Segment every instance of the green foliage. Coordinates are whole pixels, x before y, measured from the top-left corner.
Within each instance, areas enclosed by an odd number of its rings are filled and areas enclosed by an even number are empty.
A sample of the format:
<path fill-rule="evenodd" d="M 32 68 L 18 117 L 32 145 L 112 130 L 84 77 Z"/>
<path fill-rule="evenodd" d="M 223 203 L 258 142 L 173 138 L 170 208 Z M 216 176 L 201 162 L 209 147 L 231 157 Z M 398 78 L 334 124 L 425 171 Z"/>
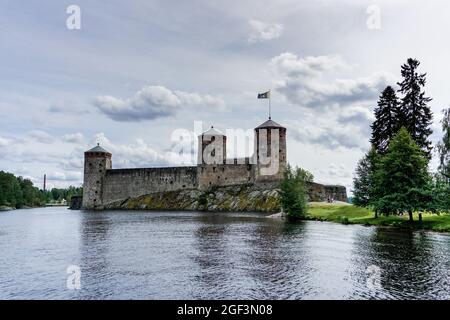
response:
<path fill-rule="evenodd" d="M 403 80 L 399 82 L 401 98 L 399 102 L 393 89 L 389 86 L 381 93 L 375 113 L 375 120 L 372 126 L 372 150 L 363 157 L 359 162 L 356 169 L 354 181 L 354 194 L 353 203 L 359 206 L 375 209 L 375 218 L 380 213 L 387 216 L 407 212 L 412 221 L 414 212 L 419 212 L 419 220 L 424 211 L 438 213 L 450 210 L 450 108 L 443 110 L 442 128 L 443 136 L 437 147 L 440 163 L 437 174 L 432 177 L 428 172 L 428 163 L 431 158 L 432 147 L 429 138 L 431 132 L 432 113 L 428 104 L 433 99 L 426 97 L 423 89 L 426 83 L 426 74 L 418 74 L 419 60 L 409 58 L 405 64 L 401 66 L 401 73 Z"/>
<path fill-rule="evenodd" d="M 442 140 L 438 143 L 437 148 L 439 159 L 439 166 L 438 171 L 443 180 L 448 184 L 448 187 L 450 187 L 450 108 L 446 108 L 448 109 L 443 110 L 443 118 L 441 121 L 443 135 Z"/>
<path fill-rule="evenodd" d="M 433 179 L 430 187 L 432 195 L 432 201 L 430 211 L 437 212 L 446 212 L 450 211 L 450 185 L 447 179 L 440 174 L 436 174 Z"/>
<path fill-rule="evenodd" d="M 339 217 L 340 224 L 341 223 L 346 225 L 350 223 L 348 218 L 345 216 L 341 217 L 343 216 Z"/>
<path fill-rule="evenodd" d="M 375 120 L 371 126 L 372 130 L 371 143 L 375 148 L 379 154 L 384 154 L 388 147 L 390 141 L 401 127 L 405 127 L 413 139 L 417 144 L 426 154 L 429 160 L 431 157 L 431 152 L 432 148 L 431 143 L 428 139 L 432 132 L 430 128 L 433 115 L 428 103 L 433 99 L 425 96 L 423 89 L 426 83 L 426 73 L 420 75 L 417 70 L 420 64 L 419 60 L 409 58 L 406 63 L 401 66 L 401 73 L 403 80 L 397 84 L 401 87 L 397 90 L 401 93 L 401 97 L 400 102 L 398 99 L 393 88 L 389 86 L 384 89 L 380 96 L 375 109 Z"/>
<path fill-rule="evenodd" d="M 199 195 L 198 200 L 198 205 L 201 206 L 206 206 L 208 204 L 208 200 L 207 198 L 208 194 L 207 193 L 203 193 Z"/>
<path fill-rule="evenodd" d="M 381 94 L 374 112 L 375 114 L 375 120 L 371 126 L 372 130 L 371 144 L 372 144 L 378 153 L 382 154 L 386 152 L 389 142 L 397 132 L 399 128 L 399 121 L 400 115 L 399 102 L 394 89 L 390 86 L 387 86 Z"/>
<path fill-rule="evenodd" d="M 377 199 L 374 203 L 375 210 L 386 214 L 409 212 L 426 209 L 430 198 L 431 192 L 427 187 L 430 181 L 430 177 L 427 170 L 428 166 L 428 160 L 424 153 L 414 141 L 405 128 L 401 128 L 397 135 L 390 142 L 386 155 L 381 158 L 380 164 L 375 173 L 375 180 L 377 187 Z"/>
<path fill-rule="evenodd" d="M 3 205 L 17 208 L 21 208 L 25 206 L 37 206 L 43 204 L 45 200 L 43 193 L 33 186 L 33 184 L 30 180 L 20 177 L 16 178 L 13 174 L 2 171 L 0 171 L 0 205 Z"/>
<path fill-rule="evenodd" d="M 53 200 L 57 201 L 59 200 L 66 199 L 69 203 L 72 196 L 77 195 L 82 195 L 82 189 L 80 186 L 79 188 L 71 186 L 66 189 L 57 189 L 55 188 L 50 191 L 43 191 L 34 186 L 31 180 L 20 177 L 16 177 L 12 174 L 0 170 L 0 205 L 9 206 L 15 208 L 21 208 L 26 206 L 30 207 L 41 206 Z"/>
<path fill-rule="evenodd" d="M 73 196 L 77 196 L 82 195 L 82 187 L 78 187 L 70 186 L 67 188 L 52 188 L 48 193 L 48 202 L 52 200 L 55 201 L 60 201 L 64 199 L 66 199 L 69 203 L 72 197 Z"/>
<path fill-rule="evenodd" d="M 329 221 L 346 224 L 359 224 L 380 226 L 389 226 L 401 228 L 416 229 L 425 229 L 429 230 L 450 232 L 450 214 L 434 214 L 427 212 L 423 213 L 423 221 L 419 224 L 410 224 L 407 216 L 396 215 L 382 216 L 374 218 L 373 212 L 369 209 L 346 204 L 312 204 L 305 219 L 319 220 L 324 221 Z M 416 218 L 419 215 L 415 214 Z"/>
<path fill-rule="evenodd" d="M 304 217 L 307 212 L 307 201 L 306 182 L 313 182 L 313 175 L 309 172 L 299 167 L 292 168 L 289 164 L 284 172 L 282 181 L 280 183 L 280 200 L 283 210 L 291 217 Z"/>
<path fill-rule="evenodd" d="M 376 186 L 374 174 L 379 162 L 379 157 L 374 147 L 371 148 L 371 149 L 358 163 L 353 181 L 353 192 L 354 196 L 352 201 L 356 206 L 365 207 L 371 205 L 376 198 Z"/>
<path fill-rule="evenodd" d="M 409 58 L 405 64 L 401 66 L 401 74 L 403 78 L 403 81 L 398 83 L 400 87 L 399 92 L 403 95 L 401 100 L 400 109 L 399 125 L 398 128 L 405 127 L 410 134 L 412 138 L 417 144 L 426 154 L 429 160 L 431 157 L 431 152 L 432 148 L 431 143 L 428 139 L 432 132 L 430 128 L 432 120 L 432 112 L 428 104 L 432 99 L 425 96 L 423 89 L 426 83 L 426 73 L 420 74 L 416 71 L 421 63 L 415 59 Z"/>

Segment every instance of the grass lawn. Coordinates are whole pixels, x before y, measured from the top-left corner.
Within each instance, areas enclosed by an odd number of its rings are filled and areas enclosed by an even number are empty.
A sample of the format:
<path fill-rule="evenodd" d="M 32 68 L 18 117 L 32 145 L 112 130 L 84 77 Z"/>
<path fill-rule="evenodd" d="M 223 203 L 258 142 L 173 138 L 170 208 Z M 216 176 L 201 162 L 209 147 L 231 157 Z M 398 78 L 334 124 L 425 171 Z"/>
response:
<path fill-rule="evenodd" d="M 408 215 L 406 214 L 402 216 L 388 216 L 390 217 L 381 216 L 377 218 L 374 218 L 374 213 L 370 210 L 343 203 L 335 203 L 331 204 L 325 203 L 313 203 L 315 202 L 309 204 L 309 209 L 306 218 L 310 220 L 315 220 L 337 222 L 347 224 L 353 224 L 376 225 L 415 229 L 424 229 L 442 232 L 450 232 L 450 214 L 422 214 L 423 220 L 420 224 L 418 220 L 418 214 L 414 214 L 414 222 L 410 223 L 408 220 Z"/>

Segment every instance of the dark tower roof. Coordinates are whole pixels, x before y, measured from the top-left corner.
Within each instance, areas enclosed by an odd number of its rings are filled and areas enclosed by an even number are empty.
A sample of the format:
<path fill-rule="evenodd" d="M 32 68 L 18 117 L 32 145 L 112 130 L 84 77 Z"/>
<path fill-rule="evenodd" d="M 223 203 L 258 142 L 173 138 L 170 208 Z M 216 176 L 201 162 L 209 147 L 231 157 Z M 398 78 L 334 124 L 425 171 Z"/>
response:
<path fill-rule="evenodd" d="M 224 134 L 217 130 L 212 127 L 214 126 L 211 126 L 211 128 L 201 134 L 200 136 L 224 136 Z"/>
<path fill-rule="evenodd" d="M 270 119 L 255 128 L 257 129 L 261 129 L 278 128 L 282 129 L 281 128 L 285 129 L 286 128 L 282 126 L 276 122 Z"/>
<path fill-rule="evenodd" d="M 110 152 L 101 147 L 99 143 L 95 147 L 86 151 L 85 153 L 95 152 L 98 153 L 103 153 L 110 154 Z"/>

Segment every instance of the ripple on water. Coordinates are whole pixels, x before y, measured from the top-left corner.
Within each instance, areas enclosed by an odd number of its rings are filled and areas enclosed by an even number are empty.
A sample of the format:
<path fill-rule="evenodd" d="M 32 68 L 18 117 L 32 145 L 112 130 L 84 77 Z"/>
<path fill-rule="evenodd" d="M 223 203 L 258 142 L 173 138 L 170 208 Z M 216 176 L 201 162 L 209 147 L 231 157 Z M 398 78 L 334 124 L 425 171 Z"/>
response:
<path fill-rule="evenodd" d="M 69 211 L 64 208 L 43 208 L 17 211 L 0 216 L 0 299 L 148 299 L 320 299 L 449 299 L 450 236 L 442 234 L 316 222 L 289 223 L 265 218 L 262 214 L 185 212 L 141 212 L 129 211 L 95 212 Z M 73 264 L 81 267 L 81 290 L 75 291 L 66 289 L 67 267 Z M 381 288 L 371 288 L 367 285 L 369 265 L 380 267 Z"/>

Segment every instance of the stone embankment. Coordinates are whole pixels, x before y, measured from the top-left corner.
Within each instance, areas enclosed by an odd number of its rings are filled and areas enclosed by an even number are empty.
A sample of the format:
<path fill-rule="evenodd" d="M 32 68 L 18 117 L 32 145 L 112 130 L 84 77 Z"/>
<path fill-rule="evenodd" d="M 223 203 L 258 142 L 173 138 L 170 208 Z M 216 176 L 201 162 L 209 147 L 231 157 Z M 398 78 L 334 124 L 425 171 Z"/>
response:
<path fill-rule="evenodd" d="M 279 190 L 275 184 L 246 184 L 230 186 L 213 187 L 208 190 L 203 191 L 196 189 L 189 189 L 174 191 L 157 192 L 110 202 L 105 204 L 101 209 L 153 210 L 188 210 L 211 211 L 238 211 L 268 212 L 275 213 L 281 211 Z M 347 197 L 345 187 L 337 186 L 330 186 L 314 183 L 310 183 L 307 188 L 308 196 L 308 201 L 326 201 L 329 197 L 339 201 L 347 202 Z M 81 197 L 73 197 L 70 207 L 70 209 L 80 209 L 82 201 Z"/>
<path fill-rule="evenodd" d="M 104 209 L 129 209 L 152 210 L 194 210 L 217 211 L 248 211 L 271 212 L 278 212 L 280 208 L 278 189 L 263 189 L 246 185 L 215 188 L 206 191 L 192 190 L 188 190 L 154 193 L 107 204 Z"/>

